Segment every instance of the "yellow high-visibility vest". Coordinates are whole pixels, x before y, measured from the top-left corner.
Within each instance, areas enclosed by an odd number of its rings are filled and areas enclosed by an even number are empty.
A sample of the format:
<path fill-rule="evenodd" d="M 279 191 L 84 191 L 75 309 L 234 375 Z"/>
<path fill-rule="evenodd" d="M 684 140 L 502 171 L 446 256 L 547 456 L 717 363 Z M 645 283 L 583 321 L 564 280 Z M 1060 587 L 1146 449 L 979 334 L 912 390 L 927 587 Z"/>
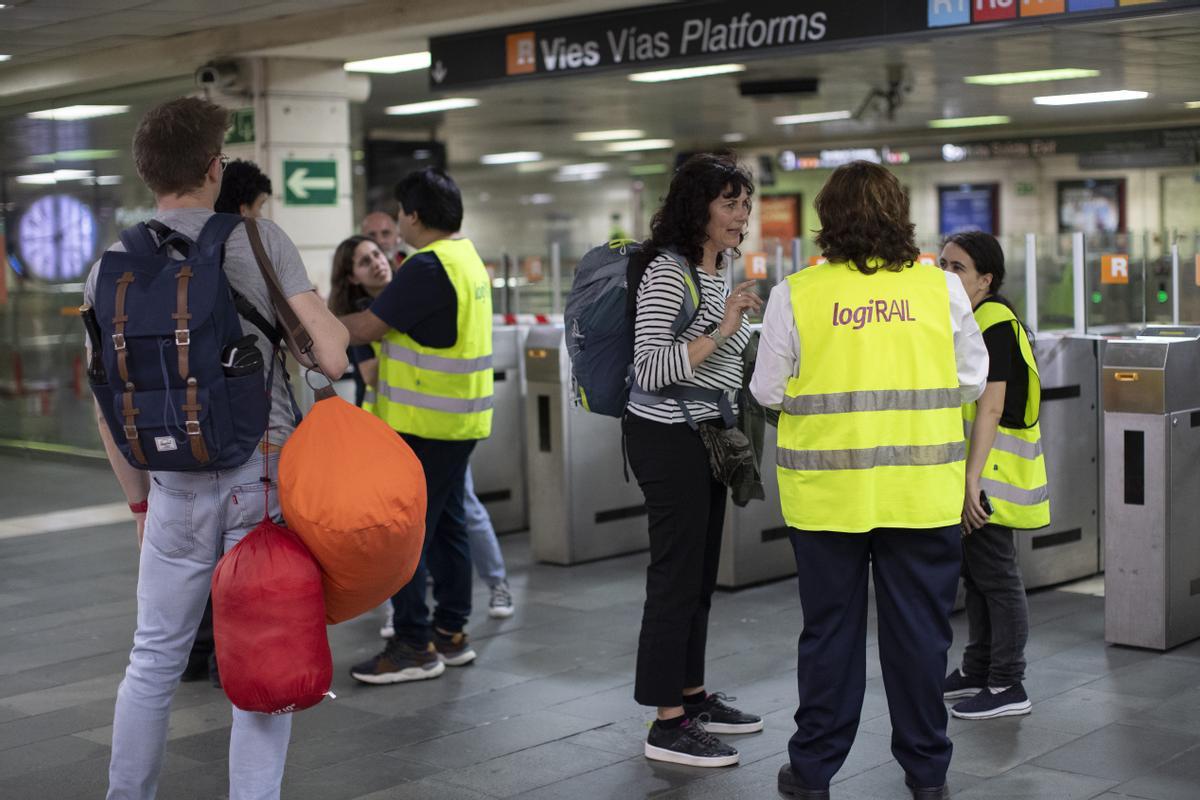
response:
<path fill-rule="evenodd" d="M 399 432 L 440 440 L 475 440 L 490 436 L 493 408 L 492 309 L 491 283 L 486 270 L 472 243 L 466 239 L 441 239 L 416 252 L 432 252 L 438 257 L 452 284 L 457 298 L 457 340 L 450 348 L 432 348 L 421 345 L 407 334 L 392 330 L 385 335 L 380 349 L 374 413 Z"/>
<path fill-rule="evenodd" d="M 982 332 L 996 325 L 1010 324 L 1016 335 L 1020 352 L 1028 373 L 1028 394 L 1024 410 L 1023 429 L 1000 426 L 982 473 L 979 487 L 988 495 L 994 510 L 990 522 L 1008 527 L 1028 530 L 1047 526 L 1050 521 L 1049 492 L 1039 424 L 1041 384 L 1031 345 L 1024 329 L 1012 311 L 1001 302 L 983 302 L 973 312 Z M 977 402 L 963 405 L 964 428 L 969 447 L 970 431 L 977 414 Z"/>
<path fill-rule="evenodd" d="M 879 528 L 931 529 L 960 522 L 965 483 L 965 447 L 961 418 L 962 396 L 958 380 L 946 276 L 935 267 L 913 263 L 898 273 L 882 269 L 868 276 L 845 262 L 816 265 L 788 278 L 792 308 L 801 344 L 798 373 L 788 381 L 778 429 L 777 470 L 784 519 L 790 527 L 811 531 L 864 532 Z"/>

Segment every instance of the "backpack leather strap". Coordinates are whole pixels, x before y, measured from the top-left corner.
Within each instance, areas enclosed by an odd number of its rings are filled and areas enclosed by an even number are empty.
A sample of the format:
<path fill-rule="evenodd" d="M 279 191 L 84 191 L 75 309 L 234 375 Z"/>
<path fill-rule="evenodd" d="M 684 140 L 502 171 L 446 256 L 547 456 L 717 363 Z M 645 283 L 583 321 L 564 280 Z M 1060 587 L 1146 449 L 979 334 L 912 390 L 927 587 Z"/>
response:
<path fill-rule="evenodd" d="M 180 376 L 186 386 L 185 402 L 181 407 L 186 414 L 185 427 L 193 457 L 201 464 L 207 463 L 210 458 L 201 430 L 199 418 L 202 407 L 198 399 L 198 383 L 196 378 L 190 376 L 190 334 L 189 323 L 190 319 L 188 287 L 193 274 L 190 264 L 185 264 L 177 271 L 177 310 L 172 316 L 177 326 L 174 333 L 178 359 L 178 368 Z"/>
<path fill-rule="evenodd" d="M 143 465 L 148 464 L 140 443 L 135 417 L 141 412 L 133 403 L 134 385 L 130 380 L 127 361 L 128 353 L 124 333 L 126 323 L 128 319 L 125 308 L 128 287 L 135 281 L 133 271 L 127 271 L 117 280 L 116 296 L 113 321 L 114 331 L 112 338 L 117 360 L 118 370 L 124 389 L 122 396 L 122 414 L 124 418 L 124 431 L 126 439 L 136 460 Z"/>
<path fill-rule="evenodd" d="M 324 374 L 314 356 L 312 338 L 288 302 L 263 243 L 256 221 L 252 218 L 246 218 L 244 222 L 251 248 L 269 293 L 278 318 L 283 336 L 296 351 L 305 355 L 316 365 L 318 370 Z M 330 379 L 330 384 L 314 390 L 314 396 L 318 400 L 336 396 Z"/>

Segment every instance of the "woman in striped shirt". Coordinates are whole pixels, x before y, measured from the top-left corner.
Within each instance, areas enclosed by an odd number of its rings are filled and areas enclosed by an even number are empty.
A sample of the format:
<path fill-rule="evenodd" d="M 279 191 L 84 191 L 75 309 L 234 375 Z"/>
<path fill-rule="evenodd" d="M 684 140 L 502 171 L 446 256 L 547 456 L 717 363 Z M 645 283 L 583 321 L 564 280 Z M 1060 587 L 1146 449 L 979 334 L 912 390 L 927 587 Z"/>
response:
<path fill-rule="evenodd" d="M 629 460 L 647 502 L 651 558 L 637 660 L 635 700 L 659 710 L 644 747 L 647 758 L 696 766 L 724 766 L 738 763 L 738 752 L 709 733 L 748 733 L 763 729 L 762 719 L 728 706 L 724 695 L 707 693 L 703 682 L 708 615 L 716 579 L 728 488 L 714 478 L 699 428 L 706 425 L 730 427 L 742 378 L 741 352 L 750 338 L 742 314 L 762 306 L 748 281 L 727 296 L 724 252 L 740 246 L 749 215 L 753 185 L 747 172 L 730 156 L 699 154 L 688 160 L 675 174 L 665 201 L 652 220 L 650 241 L 630 262 L 630 295 L 635 298 L 634 387 L 623 423 Z M 680 317 L 695 309 L 690 321 Z"/>

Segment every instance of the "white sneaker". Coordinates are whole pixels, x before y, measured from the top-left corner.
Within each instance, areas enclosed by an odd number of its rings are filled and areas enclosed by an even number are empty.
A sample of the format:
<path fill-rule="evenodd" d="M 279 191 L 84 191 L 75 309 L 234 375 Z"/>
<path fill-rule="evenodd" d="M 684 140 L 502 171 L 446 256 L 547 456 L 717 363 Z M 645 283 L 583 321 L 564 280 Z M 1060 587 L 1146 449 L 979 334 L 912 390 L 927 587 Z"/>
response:
<path fill-rule="evenodd" d="M 506 580 L 502 580 L 490 588 L 490 598 L 488 612 L 490 617 L 499 619 L 512 617 L 514 610 L 513 599 Z"/>
<path fill-rule="evenodd" d="M 381 638 L 387 639 L 391 639 L 395 634 L 393 617 L 394 609 L 389 599 L 380 608 L 383 614 L 383 621 L 379 633 Z"/>

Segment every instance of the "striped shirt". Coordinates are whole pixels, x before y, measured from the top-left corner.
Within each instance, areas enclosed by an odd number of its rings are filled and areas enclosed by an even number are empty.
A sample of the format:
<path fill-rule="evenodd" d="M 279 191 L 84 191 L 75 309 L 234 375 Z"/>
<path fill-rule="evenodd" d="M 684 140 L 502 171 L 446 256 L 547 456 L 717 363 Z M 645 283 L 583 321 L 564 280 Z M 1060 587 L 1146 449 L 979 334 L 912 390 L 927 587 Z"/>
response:
<path fill-rule="evenodd" d="M 743 384 L 742 353 L 752 333 L 746 324 L 718 349 L 694 367 L 689 362 L 687 344 L 703 335 L 707 328 L 722 321 L 728 290 L 723 269 L 715 277 L 699 269 L 701 300 L 699 314 L 677 338 L 671 330 L 683 304 L 686 288 L 681 267 L 668 256 L 660 255 L 650 263 L 637 290 L 634 350 L 635 375 L 639 385 L 647 391 L 653 392 L 672 384 L 728 391 L 736 412 L 736 394 Z M 636 416 L 663 423 L 685 423 L 686 419 L 677 400 L 669 400 L 660 404 L 650 405 L 631 402 L 627 410 Z M 694 421 L 721 418 L 717 403 L 684 401 Z"/>

